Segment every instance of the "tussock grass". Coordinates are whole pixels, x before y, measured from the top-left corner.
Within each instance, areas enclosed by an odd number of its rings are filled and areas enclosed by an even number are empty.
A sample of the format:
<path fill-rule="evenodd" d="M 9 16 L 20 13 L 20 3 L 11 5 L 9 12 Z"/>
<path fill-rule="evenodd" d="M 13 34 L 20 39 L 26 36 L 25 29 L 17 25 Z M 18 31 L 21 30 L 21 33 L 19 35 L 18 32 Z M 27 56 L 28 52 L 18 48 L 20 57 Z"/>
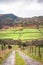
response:
<path fill-rule="evenodd" d="M 4 62 L 3 61 L 9 56 L 9 54 L 13 51 L 8 49 L 6 50 L 0 51 L 0 65 Z"/>

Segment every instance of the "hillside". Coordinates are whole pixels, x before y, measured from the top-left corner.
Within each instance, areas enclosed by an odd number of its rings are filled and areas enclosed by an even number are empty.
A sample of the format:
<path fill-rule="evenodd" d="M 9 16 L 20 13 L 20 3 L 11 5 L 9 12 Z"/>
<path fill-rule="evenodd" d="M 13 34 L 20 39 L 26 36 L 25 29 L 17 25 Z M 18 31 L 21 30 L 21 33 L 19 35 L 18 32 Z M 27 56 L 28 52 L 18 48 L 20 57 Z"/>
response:
<path fill-rule="evenodd" d="M 25 26 L 28 26 L 32 24 L 41 24 L 42 26 L 43 22 L 43 16 L 36 17 L 28 18 L 22 18 L 15 16 L 17 15 L 9 14 L 5 14 L 1 15 L 0 13 L 0 29 L 5 28 L 13 27 L 21 25 L 24 23 L 25 23 Z"/>

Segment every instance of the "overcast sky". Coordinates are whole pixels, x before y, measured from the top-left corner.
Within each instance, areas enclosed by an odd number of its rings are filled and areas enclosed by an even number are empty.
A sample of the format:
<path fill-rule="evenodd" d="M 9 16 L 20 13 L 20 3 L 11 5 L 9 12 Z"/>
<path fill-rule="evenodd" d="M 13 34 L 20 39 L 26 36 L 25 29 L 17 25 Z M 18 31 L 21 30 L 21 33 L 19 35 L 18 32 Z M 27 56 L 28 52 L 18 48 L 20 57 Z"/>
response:
<path fill-rule="evenodd" d="M 23 17 L 28 17 L 39 16 L 43 16 L 43 0 L 0 0 L 0 14 L 4 14 L 11 13 L 15 14 L 16 16 Z"/>

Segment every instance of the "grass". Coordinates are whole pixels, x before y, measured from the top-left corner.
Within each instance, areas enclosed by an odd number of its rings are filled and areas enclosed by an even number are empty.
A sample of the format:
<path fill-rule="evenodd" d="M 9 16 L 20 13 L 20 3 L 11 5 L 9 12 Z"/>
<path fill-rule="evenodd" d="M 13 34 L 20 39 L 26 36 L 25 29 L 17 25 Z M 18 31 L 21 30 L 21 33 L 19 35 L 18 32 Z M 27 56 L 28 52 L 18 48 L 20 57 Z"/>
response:
<path fill-rule="evenodd" d="M 6 49 L 8 50 L 0 51 L 0 65 L 2 64 L 4 60 L 8 57 L 12 50 Z"/>
<path fill-rule="evenodd" d="M 26 65 L 24 60 L 18 53 L 17 51 L 16 53 L 16 65 Z"/>
<path fill-rule="evenodd" d="M 17 29 L 6 29 L 6 30 L 0 30 L 0 39 L 14 39 L 15 40 L 17 39 L 18 40 L 18 38 L 22 40 L 26 40 L 26 39 L 40 39 L 40 38 L 43 38 L 43 28 L 39 28 L 39 29 L 36 28 L 36 29 L 33 29 L 32 28 L 30 29 L 30 28 L 24 28 L 22 31 Z M 34 52 L 32 56 L 32 53 L 31 54 L 28 52 L 29 50 L 27 51 L 28 48 L 24 51 L 23 52 L 29 56 L 39 61 L 43 62 L 43 53 L 41 52 L 42 53 L 42 58 L 41 59 L 37 55 L 35 57 Z M 16 52 L 16 65 L 25 65 L 25 61 L 19 56 L 19 54 Z M 8 56 L 11 53 L 9 51 L 7 52 L 7 51 L 4 53 L 4 55 L 0 53 L 0 57 L 2 58 L 0 59 L 0 64 L 3 62 L 3 60 L 5 60 Z M 18 47 L 17 46 L 12 46 L 14 50 L 15 49 L 16 50 Z M 1 46 L 0 46 L 0 49 L 1 49 Z M 41 51 L 43 50 L 42 48 Z M 40 31 L 42 31 L 40 32 Z M 20 34 L 22 34 L 20 35 Z M 21 36 L 19 37 L 19 36 Z M 38 51 L 37 51 L 38 52 Z"/>
<path fill-rule="evenodd" d="M 30 28 L 26 28 L 21 31 L 21 30 L 18 30 L 17 29 L 15 30 L 14 28 L 13 30 L 7 29 L 7 30 L 0 30 L 0 39 L 7 39 L 8 38 L 17 40 L 16 39 L 18 40 L 19 36 L 19 35 L 21 40 L 25 40 L 25 39 L 40 39 L 40 38 L 43 38 L 43 34 L 42 33 L 43 33 L 43 28 L 40 28 L 40 31 L 38 29 L 32 29 L 32 28 L 31 29 Z M 20 35 L 21 32 L 21 35 Z M 40 31 L 42 31 L 40 32 Z M 42 33 L 41 32 L 42 32 Z"/>
<path fill-rule="evenodd" d="M 31 52 L 30 54 L 29 50 L 30 51 L 28 47 L 23 50 L 21 48 L 21 51 L 30 57 L 31 57 L 37 61 L 41 62 L 42 64 L 43 62 L 43 47 L 41 47 L 41 58 L 39 57 L 38 52 L 38 46 L 36 49 L 36 56 L 35 53 L 35 48 L 33 46 L 33 53 Z"/>
<path fill-rule="evenodd" d="M 16 50 L 20 47 L 18 45 L 11 45 L 13 50 Z"/>
<path fill-rule="evenodd" d="M 1 44 L 0 46 L 0 51 L 1 49 Z"/>

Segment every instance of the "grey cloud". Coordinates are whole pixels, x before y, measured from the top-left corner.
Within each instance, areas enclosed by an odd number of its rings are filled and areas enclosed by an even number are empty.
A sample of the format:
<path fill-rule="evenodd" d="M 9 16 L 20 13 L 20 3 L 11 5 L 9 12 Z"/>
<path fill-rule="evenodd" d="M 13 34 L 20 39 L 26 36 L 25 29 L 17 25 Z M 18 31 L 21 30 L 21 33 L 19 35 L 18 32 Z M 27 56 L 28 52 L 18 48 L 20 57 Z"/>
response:
<path fill-rule="evenodd" d="M 3 12 L 1 9 L 0 12 Z"/>
<path fill-rule="evenodd" d="M 43 0 L 38 0 L 39 3 L 42 3 L 43 1 Z"/>
<path fill-rule="evenodd" d="M 0 0 L 0 2 L 15 2 L 17 0 Z"/>
<path fill-rule="evenodd" d="M 24 0 L 25 3 L 29 4 L 33 2 L 35 0 Z"/>
<path fill-rule="evenodd" d="M 21 1 L 26 3 L 30 3 L 34 0 L 0 0 L 0 2 L 17 2 Z"/>
<path fill-rule="evenodd" d="M 34 0 L 23 0 L 26 2 L 32 2 Z"/>

